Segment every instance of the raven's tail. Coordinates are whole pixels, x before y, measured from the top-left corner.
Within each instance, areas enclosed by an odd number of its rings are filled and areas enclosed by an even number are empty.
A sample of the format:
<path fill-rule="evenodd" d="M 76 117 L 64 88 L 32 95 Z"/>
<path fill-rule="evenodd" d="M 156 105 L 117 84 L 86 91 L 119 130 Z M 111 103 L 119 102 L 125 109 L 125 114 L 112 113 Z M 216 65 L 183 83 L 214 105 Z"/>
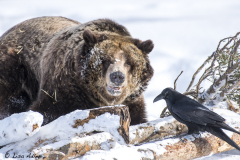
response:
<path fill-rule="evenodd" d="M 212 134 L 225 141 L 230 145 L 234 147 L 240 151 L 240 147 L 230 138 L 223 132 L 221 128 L 212 127 L 208 127 L 207 131 L 208 131 Z"/>
<path fill-rule="evenodd" d="M 219 123 L 216 124 L 218 125 L 222 128 L 236 133 L 239 134 L 240 134 L 240 132 L 239 132 L 225 123 L 223 122 Z"/>

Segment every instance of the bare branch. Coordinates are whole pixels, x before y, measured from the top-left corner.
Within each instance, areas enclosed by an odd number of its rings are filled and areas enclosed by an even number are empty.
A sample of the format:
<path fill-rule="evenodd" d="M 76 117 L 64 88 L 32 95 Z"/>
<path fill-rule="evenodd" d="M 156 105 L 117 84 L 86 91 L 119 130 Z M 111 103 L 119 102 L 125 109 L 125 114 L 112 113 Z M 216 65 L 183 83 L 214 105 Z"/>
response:
<path fill-rule="evenodd" d="M 174 83 L 174 90 L 176 90 L 176 83 L 178 79 L 183 72 L 182 70 L 181 72 L 175 80 Z"/>
<path fill-rule="evenodd" d="M 161 118 L 167 117 L 171 115 L 172 114 L 168 111 L 166 110 L 168 109 L 167 106 L 163 109 L 163 110 L 160 115 L 160 119 Z M 178 79 L 183 72 L 182 70 L 181 72 L 177 77 L 174 82 L 174 90 L 176 90 L 176 83 Z"/>
<path fill-rule="evenodd" d="M 192 77 L 192 79 L 186 91 L 187 93 L 189 90 L 192 86 L 194 82 L 196 76 L 202 69 L 212 58 L 214 56 L 215 52 L 212 54 L 212 55 L 207 58 L 207 60 L 205 60 L 205 61 L 197 70 Z"/>
<path fill-rule="evenodd" d="M 239 61 L 240 54 L 238 51 L 240 44 L 240 31 L 235 36 L 222 39 L 218 44 L 216 51 L 204 61 L 204 62 L 197 70 L 193 75 L 190 83 L 185 93 L 186 95 L 190 95 L 196 99 L 201 103 L 206 103 L 211 102 L 215 100 L 222 100 L 230 94 L 236 95 L 236 92 L 231 92 L 239 87 L 240 71 Z M 192 87 L 196 77 L 205 66 L 207 66 L 207 63 L 211 63 L 205 70 L 198 80 L 194 87 Z M 210 87 L 203 89 L 206 91 L 200 92 L 202 83 L 206 80 L 210 81 Z M 240 100 L 240 95 L 239 98 Z"/>
<path fill-rule="evenodd" d="M 167 106 L 163 109 L 162 113 L 160 114 L 160 118 L 164 118 L 164 117 L 167 117 L 171 115 L 171 113 L 167 111 L 168 108 L 167 108 Z M 166 112 L 167 111 L 167 112 Z"/>

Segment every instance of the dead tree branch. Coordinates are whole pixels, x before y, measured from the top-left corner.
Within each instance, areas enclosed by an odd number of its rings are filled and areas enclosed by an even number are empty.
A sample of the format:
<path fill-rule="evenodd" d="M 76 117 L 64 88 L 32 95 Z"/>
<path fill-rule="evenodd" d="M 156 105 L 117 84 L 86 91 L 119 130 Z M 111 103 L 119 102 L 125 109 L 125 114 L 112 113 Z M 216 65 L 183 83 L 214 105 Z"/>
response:
<path fill-rule="evenodd" d="M 239 88 L 240 82 L 239 84 L 240 76 L 240 65 L 239 67 L 240 59 L 240 54 L 238 51 L 240 44 L 240 31 L 235 36 L 222 39 L 219 43 L 215 52 L 207 58 L 201 66 L 197 70 L 193 75 L 190 83 L 184 94 L 192 96 L 193 98 L 197 100 L 201 103 L 209 104 L 210 103 L 214 104 L 218 102 L 223 100 L 224 98 L 233 99 L 237 96 L 240 98 L 240 92 L 235 92 L 236 88 Z M 198 80 L 198 82 L 193 86 L 195 80 L 198 75 L 203 68 L 207 68 L 205 70 Z M 205 80 L 209 80 L 207 88 L 201 88 L 202 84 L 207 81 Z"/>
<path fill-rule="evenodd" d="M 175 91 L 176 89 L 177 84 L 176 83 L 178 79 L 181 75 L 183 72 L 182 70 L 181 72 L 175 80 L 174 83 L 174 87 Z"/>

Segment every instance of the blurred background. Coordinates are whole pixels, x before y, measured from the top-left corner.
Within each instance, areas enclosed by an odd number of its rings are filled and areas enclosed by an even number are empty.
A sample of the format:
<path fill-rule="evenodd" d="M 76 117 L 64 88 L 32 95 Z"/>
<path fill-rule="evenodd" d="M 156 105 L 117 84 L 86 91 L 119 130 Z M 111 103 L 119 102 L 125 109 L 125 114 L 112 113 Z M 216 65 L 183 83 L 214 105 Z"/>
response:
<path fill-rule="evenodd" d="M 212 52 L 215 51 L 219 41 L 224 38 L 235 35 L 240 29 L 240 1 L 238 0 L 155 0 L 123 0 L 119 1 L 105 0 L 61 0 L 55 1 L 43 0 L 39 1 L 23 0 L 0 0 L 0 36 L 13 26 L 27 19 L 44 16 L 63 16 L 83 23 L 101 18 L 109 18 L 125 26 L 134 38 L 138 38 L 142 40 L 152 39 L 155 45 L 153 50 L 149 55 L 151 63 L 155 71 L 154 76 L 150 82 L 147 90 L 145 93 L 145 98 L 147 106 L 148 119 L 151 120 L 158 118 L 162 110 L 166 105 L 164 101 L 152 103 L 153 99 L 166 87 L 173 87 L 174 81 L 181 71 L 183 71 L 177 82 L 177 90 L 182 93 L 187 89 L 193 74 L 197 69 Z"/>

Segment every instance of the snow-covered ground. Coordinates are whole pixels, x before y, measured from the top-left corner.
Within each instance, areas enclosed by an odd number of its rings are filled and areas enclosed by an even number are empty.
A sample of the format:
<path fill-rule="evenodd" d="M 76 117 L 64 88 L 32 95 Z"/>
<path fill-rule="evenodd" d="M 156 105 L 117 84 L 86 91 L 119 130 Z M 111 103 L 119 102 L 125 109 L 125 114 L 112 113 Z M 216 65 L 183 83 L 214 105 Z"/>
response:
<path fill-rule="evenodd" d="M 150 83 L 148 88 L 145 93 L 148 115 L 148 120 L 153 120 L 159 117 L 163 107 L 164 107 L 166 102 L 162 101 L 152 104 L 154 97 L 160 93 L 165 87 L 173 87 L 173 83 L 178 74 L 183 70 L 184 71 L 177 83 L 177 90 L 181 92 L 185 91 L 191 79 L 191 76 L 207 57 L 215 50 L 220 39 L 231 36 L 240 31 L 240 0 L 180 0 L 170 0 L 166 1 L 160 0 L 123 0 L 119 1 L 103 0 L 86 0 L 88 1 L 70 0 L 65 1 L 63 0 L 54 1 L 44 0 L 39 1 L 23 0 L 0 0 L 0 36 L 11 27 L 27 19 L 43 16 L 64 16 L 78 21 L 83 23 L 100 18 L 110 18 L 127 27 L 133 37 L 138 38 L 143 40 L 152 39 L 155 45 L 154 49 L 150 54 L 150 60 L 155 72 L 154 76 Z M 240 156 L 235 157 L 238 152 L 226 152 L 215 159 L 227 158 L 236 159 L 240 159 Z M 212 156 L 205 159 L 213 159 L 217 156 Z"/>

